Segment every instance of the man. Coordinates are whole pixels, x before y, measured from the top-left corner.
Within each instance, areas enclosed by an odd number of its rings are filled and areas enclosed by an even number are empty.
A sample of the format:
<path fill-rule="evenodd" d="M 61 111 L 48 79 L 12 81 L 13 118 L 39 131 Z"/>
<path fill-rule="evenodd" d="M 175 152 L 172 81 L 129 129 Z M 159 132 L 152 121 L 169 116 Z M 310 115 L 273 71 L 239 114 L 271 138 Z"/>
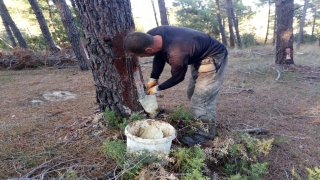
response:
<path fill-rule="evenodd" d="M 147 94 L 157 94 L 162 91 L 172 87 L 184 80 L 189 65 L 190 65 L 191 75 L 187 92 L 187 96 L 191 101 L 191 109 L 195 118 L 201 120 L 208 128 L 206 132 L 199 128 L 192 137 L 184 137 L 180 140 L 189 146 L 202 143 L 213 139 L 216 133 L 216 97 L 223 83 L 225 71 L 227 64 L 227 57 L 228 53 L 226 47 L 214 38 L 205 33 L 188 28 L 169 26 L 161 26 L 150 30 L 146 33 L 134 32 L 127 35 L 124 40 L 124 48 L 130 55 L 142 57 L 154 56 L 153 63 L 153 67 L 150 78 L 147 84 Z M 164 68 L 166 62 L 171 66 L 171 77 L 160 85 L 158 84 L 158 80 Z"/>

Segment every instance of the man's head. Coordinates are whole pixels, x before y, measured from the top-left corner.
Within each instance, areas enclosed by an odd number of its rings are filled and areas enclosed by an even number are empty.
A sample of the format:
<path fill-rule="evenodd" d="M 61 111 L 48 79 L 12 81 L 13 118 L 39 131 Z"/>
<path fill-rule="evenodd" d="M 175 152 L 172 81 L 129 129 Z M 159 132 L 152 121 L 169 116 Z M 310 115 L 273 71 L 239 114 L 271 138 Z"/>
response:
<path fill-rule="evenodd" d="M 154 43 L 154 37 L 148 34 L 139 32 L 131 32 L 133 33 L 129 33 L 124 39 L 124 45 L 125 51 L 126 51 L 131 54 L 129 55 L 142 56 L 140 57 L 147 56 L 153 56 L 155 53 L 152 47 L 153 47 Z"/>

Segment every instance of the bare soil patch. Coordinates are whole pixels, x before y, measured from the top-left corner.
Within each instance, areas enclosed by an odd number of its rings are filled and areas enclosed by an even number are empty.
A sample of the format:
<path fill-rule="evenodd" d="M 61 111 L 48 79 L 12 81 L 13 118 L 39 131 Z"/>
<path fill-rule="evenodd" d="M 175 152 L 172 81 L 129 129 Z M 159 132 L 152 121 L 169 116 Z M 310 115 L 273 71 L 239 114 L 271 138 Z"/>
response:
<path fill-rule="evenodd" d="M 0 71 L 0 146 L 0 179 L 23 177 L 29 173 L 30 177 L 41 178 L 41 173 L 58 169 L 62 172 L 71 167 L 79 173 L 84 178 L 106 178 L 108 173 L 113 173 L 115 166 L 114 162 L 104 156 L 100 149 L 105 139 L 123 138 L 125 136 L 119 132 L 107 128 L 98 113 L 98 106 L 95 99 L 95 89 L 91 71 L 81 72 L 77 67 L 66 69 L 58 69 L 48 68 L 32 70 L 8 71 Z M 320 137 L 320 122 L 319 118 L 320 110 L 320 68 L 319 51 L 309 46 L 300 51 L 304 54 L 295 55 L 295 65 L 282 67 L 274 64 L 274 57 L 267 54 L 273 54 L 272 47 L 258 47 L 253 50 L 230 50 L 228 70 L 225 83 L 217 99 L 217 112 L 218 132 L 229 131 L 251 128 L 266 128 L 270 134 L 255 135 L 260 138 L 276 137 L 277 142 L 268 156 L 261 156 L 258 160 L 269 162 L 269 174 L 263 179 L 295 179 L 292 172 L 297 173 L 303 179 L 307 179 L 306 167 L 312 168 L 320 165 L 320 149 L 319 145 Z M 158 101 L 160 108 L 169 113 L 179 105 L 184 104 L 186 108 L 190 107 L 186 94 L 189 72 L 186 79 L 178 85 L 163 92 Z M 74 98 L 56 101 L 50 101 L 42 96 L 46 93 L 63 91 L 75 94 Z M 152 65 L 149 58 L 140 60 L 145 82 L 149 77 Z M 159 82 L 163 82 L 170 77 L 170 70 L 167 65 Z"/>

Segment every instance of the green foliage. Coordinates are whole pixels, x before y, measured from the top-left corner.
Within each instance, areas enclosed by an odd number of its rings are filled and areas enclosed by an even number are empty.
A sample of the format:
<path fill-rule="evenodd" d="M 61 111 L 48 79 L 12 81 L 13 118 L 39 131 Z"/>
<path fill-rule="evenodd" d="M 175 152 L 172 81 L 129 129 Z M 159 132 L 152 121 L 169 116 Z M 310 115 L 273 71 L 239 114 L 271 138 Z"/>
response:
<path fill-rule="evenodd" d="M 113 111 L 106 109 L 104 113 L 103 114 L 104 118 L 108 121 L 108 123 L 111 127 L 115 129 L 119 129 L 123 131 L 128 124 L 133 121 L 140 120 L 144 119 L 146 117 L 143 114 L 137 113 L 132 114 L 129 120 L 125 118 L 123 118 L 119 115 L 117 114 Z"/>
<path fill-rule="evenodd" d="M 250 33 L 246 33 L 242 35 L 242 43 L 245 48 L 249 47 L 250 46 L 258 45 L 258 43 L 256 39 L 254 34 Z"/>
<path fill-rule="evenodd" d="M 199 147 L 191 147 L 189 148 L 178 148 L 178 151 L 174 152 L 173 154 L 177 159 L 177 161 L 175 165 L 176 168 L 181 170 L 180 172 L 184 174 L 187 174 L 181 178 L 186 180 L 201 179 L 205 179 L 202 174 L 202 170 L 204 166 L 205 156 L 205 154 L 203 150 Z"/>
<path fill-rule="evenodd" d="M 168 120 L 171 122 L 175 122 L 177 121 L 184 120 L 186 121 L 182 121 L 186 124 L 190 123 L 190 122 L 193 117 L 188 111 L 188 110 L 185 109 L 183 104 L 180 104 L 173 112 L 173 113 L 168 116 Z"/>
<path fill-rule="evenodd" d="M 138 113 L 134 113 L 132 114 L 130 119 L 134 121 L 137 120 L 141 120 L 145 118 L 145 115 Z"/>
<path fill-rule="evenodd" d="M 115 113 L 115 112 L 108 109 L 107 108 L 103 114 L 105 118 L 108 122 L 108 124 L 112 127 L 119 128 L 119 123 L 120 125 L 123 121 L 122 122 L 122 117 Z"/>
<path fill-rule="evenodd" d="M 268 140 L 260 140 L 251 136 L 246 133 L 234 134 L 234 140 L 228 142 L 231 142 L 228 147 L 228 153 L 221 157 L 220 155 L 219 160 L 221 162 L 225 162 L 223 170 L 227 175 L 233 175 L 229 178 L 233 180 L 236 179 L 244 179 L 253 180 L 260 179 L 261 175 L 268 173 L 267 168 L 267 163 L 260 163 L 256 162 L 256 156 L 260 154 L 267 155 L 270 151 L 272 146 L 273 138 Z"/>
<path fill-rule="evenodd" d="M 319 180 L 320 178 L 320 168 L 318 167 L 314 167 L 314 170 L 309 168 L 306 168 L 308 172 L 308 180 Z"/>
<path fill-rule="evenodd" d="M 108 140 L 104 141 L 104 145 L 101 150 L 107 156 L 105 157 L 111 158 L 116 161 L 116 163 L 121 169 L 121 170 L 117 176 L 117 177 L 121 177 L 124 179 L 133 179 L 139 175 L 140 170 L 152 163 L 158 163 L 162 161 L 163 161 L 163 157 L 159 156 L 159 154 L 154 154 L 150 153 L 147 151 L 141 151 L 134 153 L 126 153 L 126 144 L 123 142 L 119 140 L 112 141 Z M 119 178 L 114 178 L 117 179 Z"/>
<path fill-rule="evenodd" d="M 117 165 L 122 166 L 126 159 L 126 144 L 123 142 L 119 140 L 112 141 L 108 140 L 106 140 L 102 149 L 102 151 L 106 156 L 106 157 L 114 159 L 116 161 Z"/>
<path fill-rule="evenodd" d="M 46 41 L 42 35 L 38 35 L 40 36 L 27 37 L 29 36 L 25 37 L 25 40 L 28 46 L 33 50 L 38 51 L 45 50 L 46 48 Z"/>
<path fill-rule="evenodd" d="M 261 175 L 264 175 L 268 173 L 267 167 L 268 163 L 264 162 L 266 163 L 256 163 L 251 165 L 251 170 L 247 169 L 244 168 L 242 174 L 241 172 L 236 174 L 227 179 L 229 180 L 264 180 L 261 177 Z M 240 175 L 243 174 L 245 175 Z"/>
<path fill-rule="evenodd" d="M 215 13 L 215 11 L 210 8 L 209 8 L 207 0 L 176 0 L 173 2 L 173 6 L 177 8 L 176 14 L 177 22 L 178 20 L 178 25 L 191 28 L 208 33 L 208 34 L 219 37 L 219 31 Z"/>

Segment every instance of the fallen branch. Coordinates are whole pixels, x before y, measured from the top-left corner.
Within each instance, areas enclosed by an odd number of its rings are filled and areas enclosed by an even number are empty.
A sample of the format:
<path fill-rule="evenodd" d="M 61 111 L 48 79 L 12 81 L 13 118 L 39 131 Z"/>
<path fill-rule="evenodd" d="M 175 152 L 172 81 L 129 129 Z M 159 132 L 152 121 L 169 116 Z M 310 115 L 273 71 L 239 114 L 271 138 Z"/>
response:
<path fill-rule="evenodd" d="M 237 130 L 238 132 L 242 132 L 252 134 L 269 134 L 269 131 L 263 128 L 250 128 L 252 129 L 247 129 Z"/>
<path fill-rule="evenodd" d="M 303 137 L 295 136 L 291 136 L 283 134 L 274 133 L 270 133 L 270 135 L 275 135 L 288 137 L 298 139 L 303 139 L 301 140 L 306 139 L 311 139 L 311 137 Z"/>
<path fill-rule="evenodd" d="M 240 89 L 239 91 L 233 92 L 224 91 L 226 92 L 221 92 L 218 94 L 239 94 L 243 91 L 245 91 L 249 93 L 253 93 L 254 91 L 254 90 L 250 88 L 248 89 Z"/>
<path fill-rule="evenodd" d="M 273 67 L 271 68 L 274 69 L 276 72 L 277 70 L 278 75 L 276 79 L 274 80 L 278 81 L 279 80 L 281 75 L 280 71 Z"/>

